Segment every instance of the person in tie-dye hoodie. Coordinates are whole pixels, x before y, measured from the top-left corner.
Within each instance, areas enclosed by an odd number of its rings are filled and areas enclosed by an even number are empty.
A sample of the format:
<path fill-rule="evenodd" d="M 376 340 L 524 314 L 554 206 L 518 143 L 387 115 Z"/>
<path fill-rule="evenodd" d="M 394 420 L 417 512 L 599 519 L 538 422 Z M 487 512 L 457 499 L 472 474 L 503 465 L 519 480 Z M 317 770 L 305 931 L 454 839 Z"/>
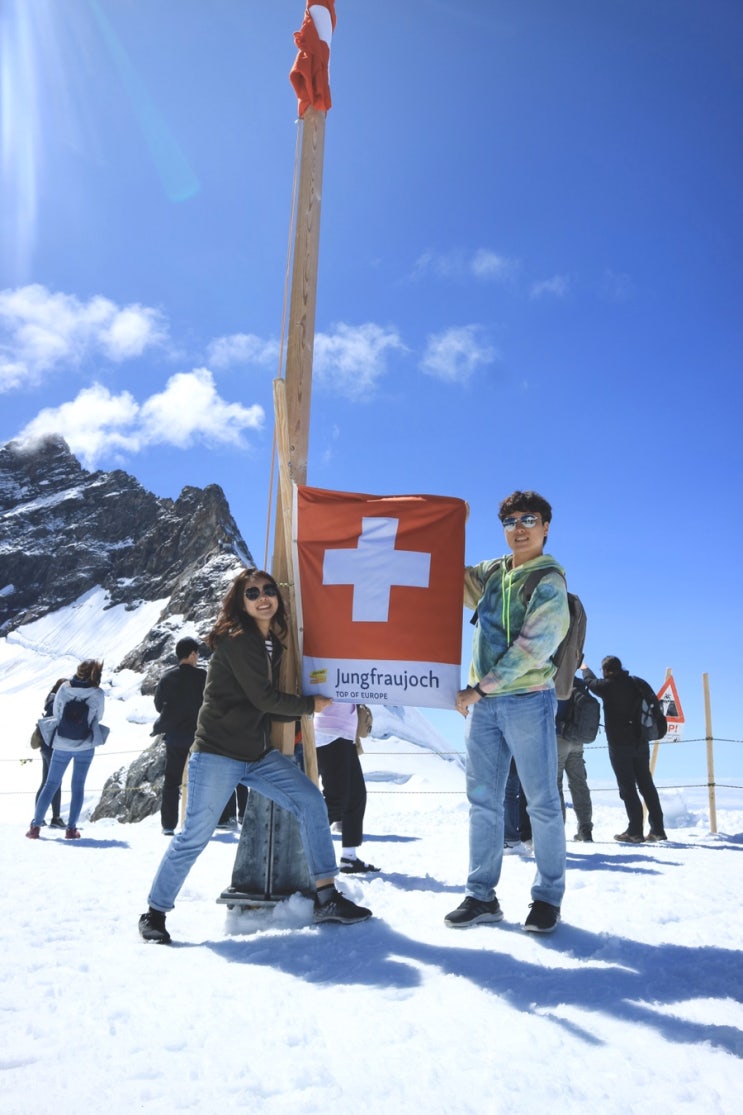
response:
<path fill-rule="evenodd" d="M 569 616 L 565 575 L 560 565 L 544 551 L 552 517 L 551 505 L 535 491 L 515 491 L 500 504 L 499 515 L 511 554 L 466 568 L 464 580 L 464 605 L 477 609 L 469 685 L 457 695 L 457 708 L 469 721 L 466 741 L 470 863 L 464 902 L 444 919 L 454 929 L 499 922 L 504 917 L 494 891 L 500 877 L 504 842 L 504 789 L 512 756 L 515 760 L 528 804 L 536 864 L 530 909 L 523 928 L 533 932 L 551 932 L 558 924 L 565 885 L 565 833 L 557 784 L 556 699 L 553 681 L 555 667 L 552 658 L 568 630 Z M 538 570 L 546 570 L 538 580 L 532 576 Z"/>

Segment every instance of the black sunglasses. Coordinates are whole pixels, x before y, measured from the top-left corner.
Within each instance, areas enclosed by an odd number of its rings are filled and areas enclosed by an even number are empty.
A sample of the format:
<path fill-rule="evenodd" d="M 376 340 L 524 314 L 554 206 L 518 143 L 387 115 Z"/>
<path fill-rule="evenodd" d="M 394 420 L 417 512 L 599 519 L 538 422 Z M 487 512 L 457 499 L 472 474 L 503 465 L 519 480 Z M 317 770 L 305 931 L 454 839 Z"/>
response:
<path fill-rule="evenodd" d="M 253 586 L 247 587 L 244 592 L 244 596 L 251 601 L 256 601 L 263 595 L 270 598 L 274 598 L 278 596 L 278 590 L 273 584 L 266 584 L 261 587 Z"/>

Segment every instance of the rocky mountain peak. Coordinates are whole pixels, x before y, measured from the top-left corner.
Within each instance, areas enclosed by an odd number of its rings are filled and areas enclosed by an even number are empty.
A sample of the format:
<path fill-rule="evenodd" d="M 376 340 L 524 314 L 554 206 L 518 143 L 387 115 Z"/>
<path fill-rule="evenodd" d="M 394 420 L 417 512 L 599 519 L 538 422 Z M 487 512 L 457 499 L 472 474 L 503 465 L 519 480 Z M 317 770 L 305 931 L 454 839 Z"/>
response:
<path fill-rule="evenodd" d="M 156 497 L 124 470 L 89 472 L 82 467 L 62 438 L 53 435 L 29 446 L 12 441 L 0 448 L 0 635 L 73 602 L 97 584 L 106 590 L 110 606 L 123 603 L 133 607 L 142 601 L 167 600 L 158 626 L 151 631 L 145 643 L 129 652 L 120 664 L 147 674 L 171 650 L 174 621 L 200 626 L 213 622 L 225 585 L 240 567 L 255 564 L 231 514 L 220 486 L 185 487 L 176 500 Z M 148 690 L 151 679 L 147 676 L 142 689 Z"/>

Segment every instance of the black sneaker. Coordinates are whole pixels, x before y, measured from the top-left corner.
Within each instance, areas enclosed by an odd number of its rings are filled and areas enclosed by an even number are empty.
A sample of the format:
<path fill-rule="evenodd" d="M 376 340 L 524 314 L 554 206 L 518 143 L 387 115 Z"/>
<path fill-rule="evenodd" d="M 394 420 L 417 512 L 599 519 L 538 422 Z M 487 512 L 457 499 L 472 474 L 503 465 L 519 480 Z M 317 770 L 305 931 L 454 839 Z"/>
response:
<path fill-rule="evenodd" d="M 171 938 L 165 927 L 165 914 L 151 908 L 140 917 L 138 925 L 140 935 L 145 941 L 150 942 L 166 944 L 171 944 Z"/>
<path fill-rule="evenodd" d="M 530 910 L 524 925 L 524 929 L 529 932 L 546 933 L 553 932 L 560 920 L 560 908 L 540 900 L 535 900 L 530 906 Z"/>
<path fill-rule="evenodd" d="M 53 828 L 66 829 L 67 825 L 63 818 L 59 816 L 53 817 L 49 823 L 49 827 Z"/>
<path fill-rule="evenodd" d="M 340 863 L 340 871 L 343 873 L 369 873 L 380 872 L 379 868 L 373 865 L 366 863 L 357 857 L 352 858 L 342 857 Z"/>
<path fill-rule="evenodd" d="M 457 928 L 464 928 L 478 924 L 494 924 L 503 920 L 503 912 L 499 905 L 497 897 L 490 901 L 482 901 L 467 895 L 458 908 L 447 915 L 444 920 L 447 926 Z"/>
<path fill-rule="evenodd" d="M 574 836 L 572 840 L 579 842 L 593 842 L 592 831 L 588 829 L 579 829 Z"/>
<path fill-rule="evenodd" d="M 313 919 L 315 923 L 326 923 L 353 924 L 366 920 L 372 916 L 371 910 L 357 905 L 343 895 L 343 894 L 333 887 L 330 897 L 323 901 L 317 896 L 315 897 Z"/>

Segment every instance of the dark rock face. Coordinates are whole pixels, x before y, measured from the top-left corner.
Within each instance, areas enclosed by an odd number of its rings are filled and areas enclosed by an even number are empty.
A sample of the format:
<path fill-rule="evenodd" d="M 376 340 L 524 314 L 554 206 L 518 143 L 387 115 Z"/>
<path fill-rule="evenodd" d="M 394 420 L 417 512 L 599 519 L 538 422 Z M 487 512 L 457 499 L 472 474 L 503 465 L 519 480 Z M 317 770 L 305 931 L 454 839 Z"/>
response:
<path fill-rule="evenodd" d="M 0 448 L 0 636 L 71 602 L 98 584 L 108 591 L 110 605 L 169 599 L 161 619 L 176 616 L 199 623 L 213 620 L 226 583 L 244 565 L 255 565 L 232 517 L 222 490 L 216 485 L 184 488 L 177 500 L 155 497 L 124 471 L 86 472 L 60 437 L 49 437 L 28 448 L 15 441 Z M 128 654 L 123 665 L 146 672 L 150 663 L 160 660 L 172 631 L 168 626 L 159 633 L 156 628 L 142 646 Z"/>
<path fill-rule="evenodd" d="M 159 811 L 164 780 L 166 753 L 164 744 L 158 736 L 156 741 L 141 754 L 128 768 L 123 767 L 106 781 L 100 799 L 89 819 L 94 822 L 102 818 L 114 818 L 124 823 L 138 822 Z"/>
<path fill-rule="evenodd" d="M 174 643 L 187 625 L 205 637 L 214 622 L 227 587 L 239 569 L 256 565 L 232 517 L 222 490 L 214 484 L 202 489 L 186 486 L 176 500 L 159 498 L 144 489 L 135 478 L 123 471 L 85 471 L 60 437 L 49 437 L 28 447 L 14 441 L 0 447 L 0 636 L 71 603 L 98 585 L 107 592 L 109 606 L 123 604 L 133 608 L 146 601 L 164 601 L 158 620 L 137 648 L 123 648 L 121 661 L 109 665 L 141 674 L 141 692 L 153 693 L 160 675 L 175 662 Z M 116 817 L 122 821 L 137 821 L 159 810 L 164 772 L 165 746 L 157 741 L 131 765 L 110 778 L 91 818 Z"/>

